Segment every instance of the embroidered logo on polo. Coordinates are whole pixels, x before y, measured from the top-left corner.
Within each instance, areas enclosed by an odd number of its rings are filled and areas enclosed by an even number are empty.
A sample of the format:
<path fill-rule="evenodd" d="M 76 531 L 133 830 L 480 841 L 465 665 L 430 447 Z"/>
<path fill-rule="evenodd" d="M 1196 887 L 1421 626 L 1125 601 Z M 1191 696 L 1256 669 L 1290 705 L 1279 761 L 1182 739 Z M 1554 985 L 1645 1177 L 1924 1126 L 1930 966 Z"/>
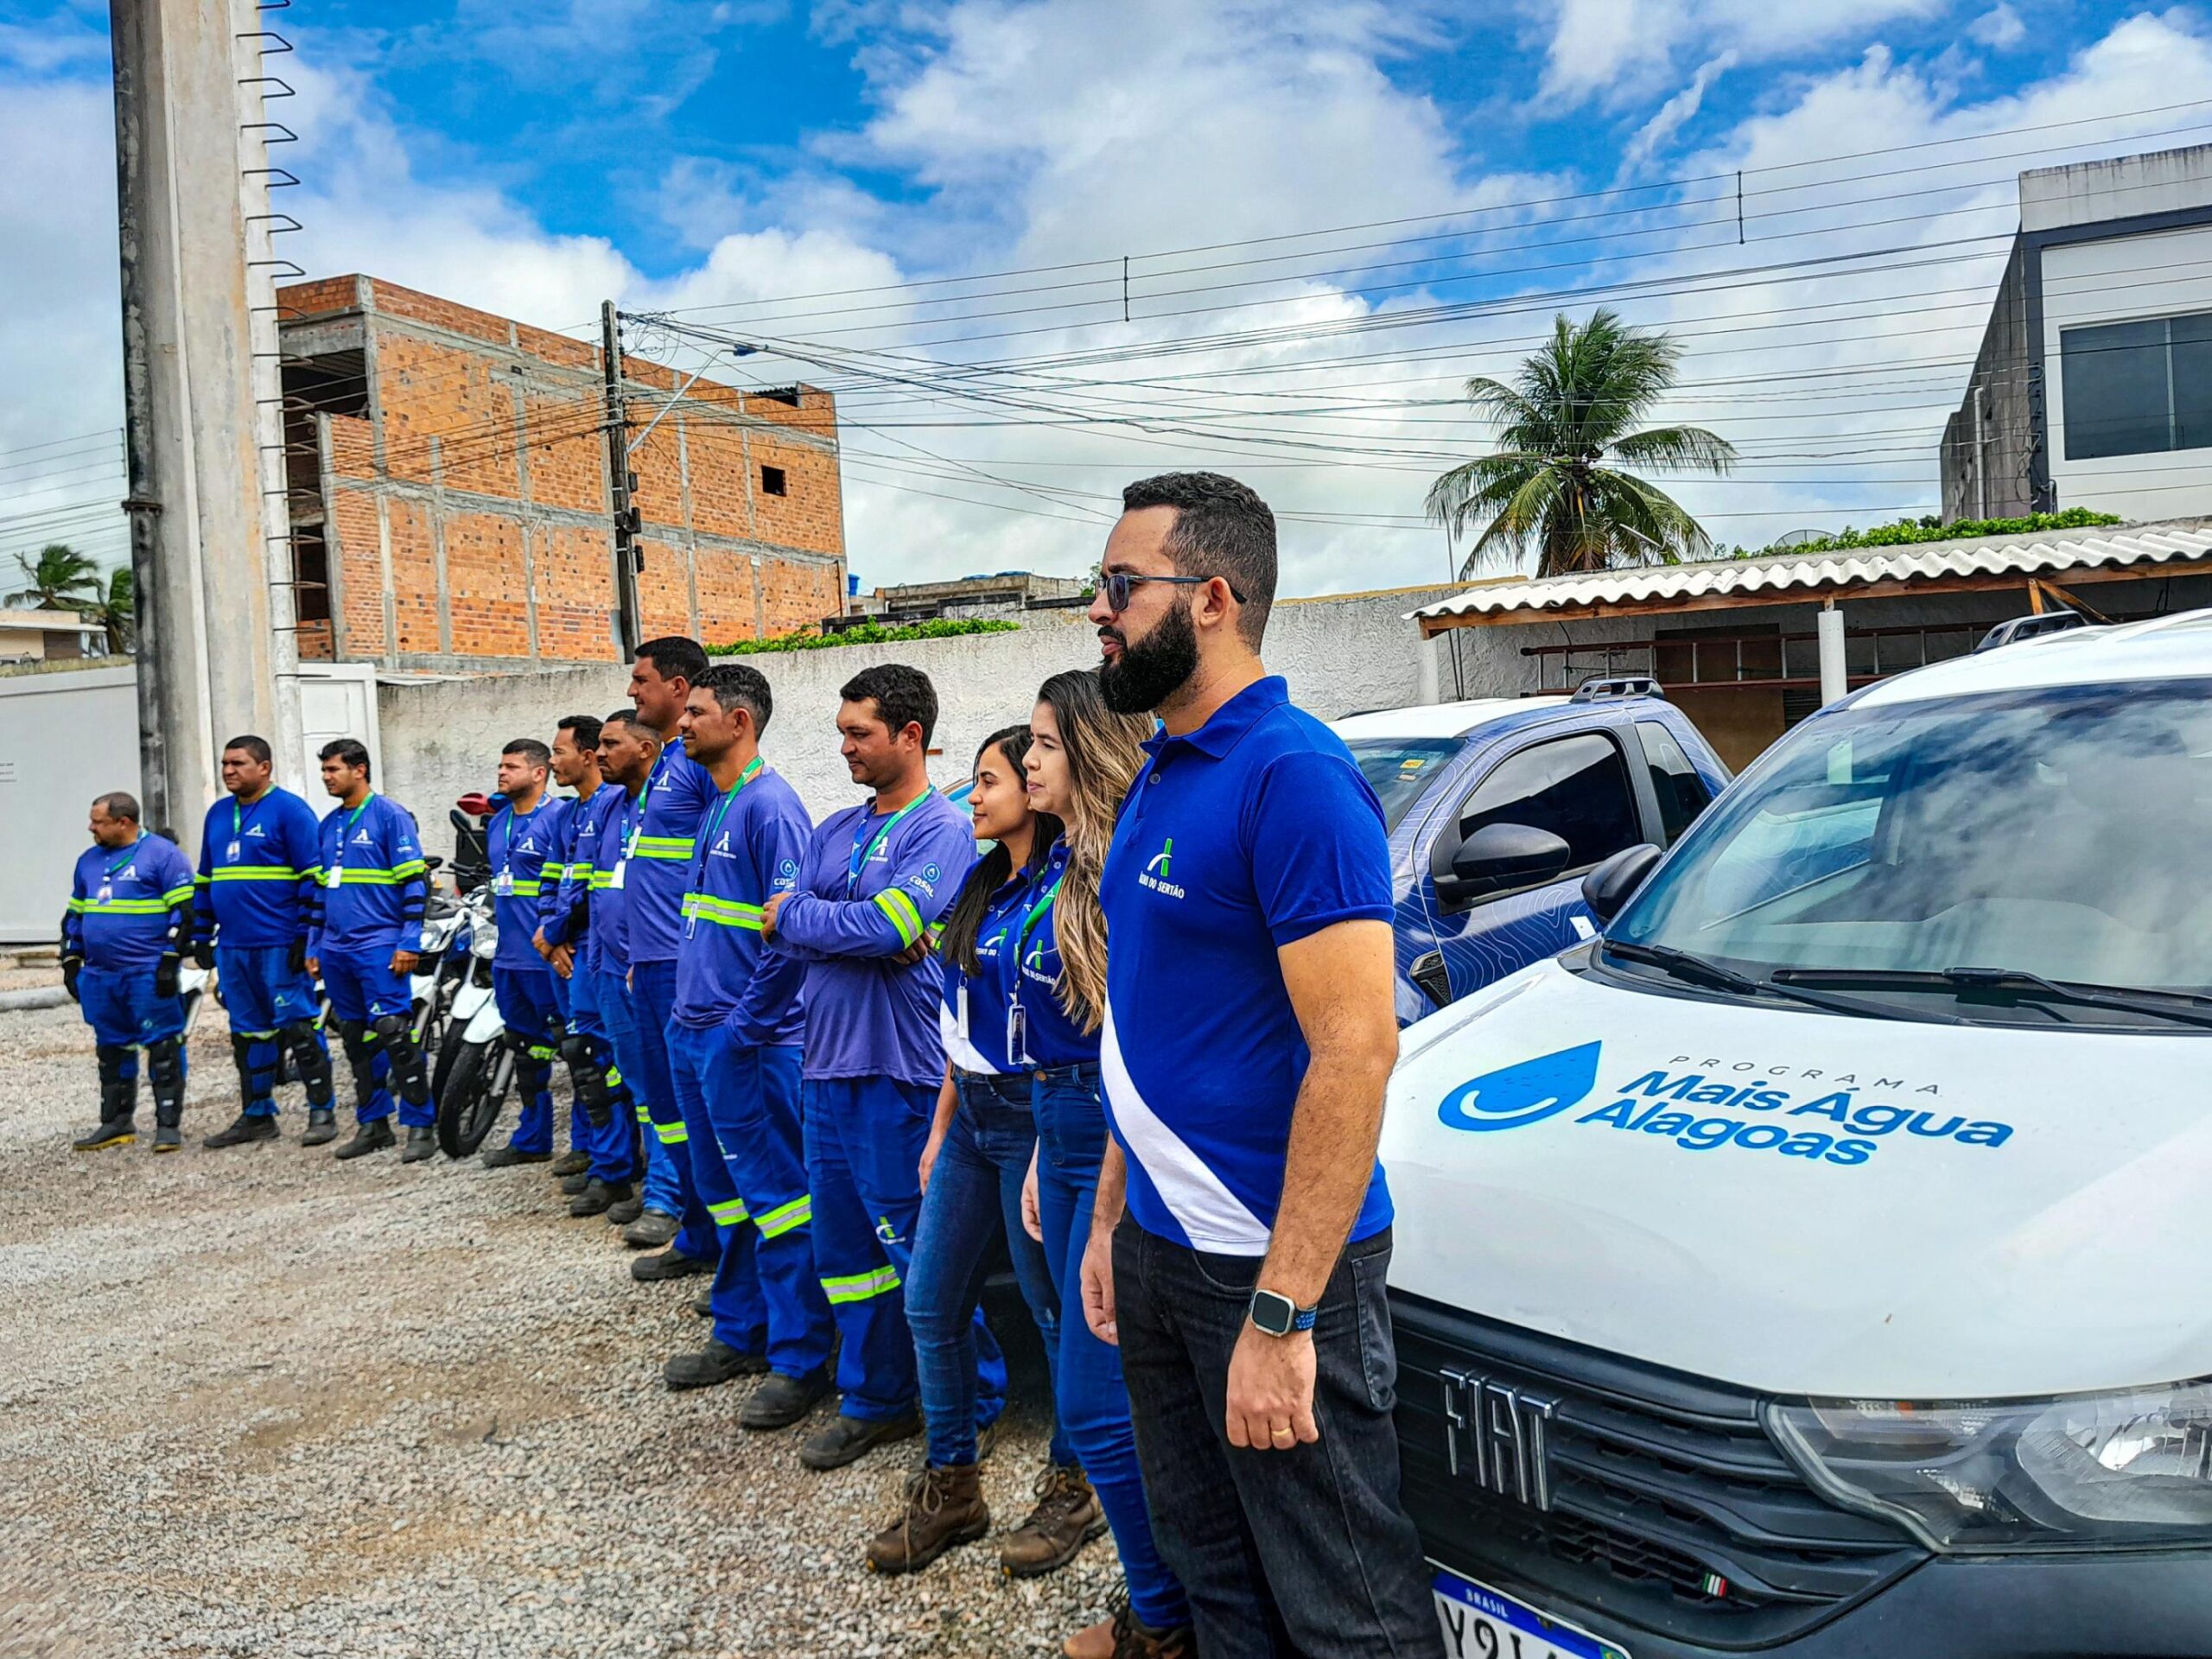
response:
<path fill-rule="evenodd" d="M 1179 901 L 1186 896 L 1185 888 L 1169 880 L 1173 852 L 1173 836 L 1168 836 L 1164 842 L 1160 851 L 1151 859 L 1137 878 L 1140 885 Z"/>
<path fill-rule="evenodd" d="M 250 826 L 245 833 L 246 838 L 264 838 L 264 830 L 257 823 Z"/>

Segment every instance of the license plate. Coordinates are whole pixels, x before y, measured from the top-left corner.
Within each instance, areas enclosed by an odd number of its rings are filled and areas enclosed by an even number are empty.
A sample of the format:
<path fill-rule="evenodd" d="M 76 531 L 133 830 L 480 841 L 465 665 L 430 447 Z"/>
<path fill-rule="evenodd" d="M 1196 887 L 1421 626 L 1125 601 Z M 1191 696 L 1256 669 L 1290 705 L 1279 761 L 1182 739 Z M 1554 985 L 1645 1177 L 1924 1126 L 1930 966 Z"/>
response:
<path fill-rule="evenodd" d="M 1629 1659 L 1624 1649 L 1495 1590 L 1449 1572 L 1439 1570 L 1432 1583 L 1447 1659 Z"/>

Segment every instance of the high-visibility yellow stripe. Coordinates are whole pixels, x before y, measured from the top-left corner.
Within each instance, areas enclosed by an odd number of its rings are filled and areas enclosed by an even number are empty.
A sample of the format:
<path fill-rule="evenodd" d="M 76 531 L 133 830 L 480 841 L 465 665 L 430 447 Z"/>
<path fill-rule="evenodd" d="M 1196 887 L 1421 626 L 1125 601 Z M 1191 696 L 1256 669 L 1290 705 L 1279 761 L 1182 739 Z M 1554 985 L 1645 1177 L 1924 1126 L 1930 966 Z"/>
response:
<path fill-rule="evenodd" d="M 341 885 L 365 885 L 391 886 L 401 885 L 409 876 L 423 874 L 425 867 L 419 861 L 412 861 L 389 868 L 344 866 L 340 870 Z"/>
<path fill-rule="evenodd" d="M 682 903 L 681 914 L 686 918 L 707 920 L 716 925 L 757 931 L 763 928 L 761 907 L 718 899 L 698 893 L 686 894 Z"/>
<path fill-rule="evenodd" d="M 811 1214 L 810 1196 L 803 1196 L 754 1218 L 755 1224 L 763 1239 L 772 1239 L 810 1222 Z"/>
<path fill-rule="evenodd" d="M 296 870 L 289 867 L 254 865 L 215 867 L 211 876 L 195 878 L 200 881 L 275 880 L 295 881 L 305 875 L 320 874 L 319 869 Z"/>
<path fill-rule="evenodd" d="M 613 880 L 613 871 L 594 869 L 589 879 L 589 886 L 594 890 L 600 890 L 611 887 Z"/>
<path fill-rule="evenodd" d="M 637 1103 L 635 1106 L 635 1116 L 638 1122 L 644 1125 L 650 1125 L 652 1122 L 648 1108 L 643 1103 Z"/>
<path fill-rule="evenodd" d="M 707 1206 L 712 1218 L 718 1225 L 734 1225 L 749 1218 L 746 1206 L 741 1198 L 734 1198 L 718 1203 L 711 1203 Z"/>
<path fill-rule="evenodd" d="M 904 945 L 912 945 L 921 936 L 923 926 L 918 912 L 904 893 L 895 890 L 887 890 L 874 896 L 874 902 L 893 924 Z"/>
<path fill-rule="evenodd" d="M 189 883 L 164 891 L 162 897 L 163 903 L 171 907 L 193 897 L 193 887 Z"/>
<path fill-rule="evenodd" d="M 89 900 L 73 898 L 68 901 L 68 908 L 77 914 L 165 914 L 174 906 L 168 899 Z"/>
<path fill-rule="evenodd" d="M 901 1282 L 894 1268 L 885 1266 L 868 1273 L 837 1277 L 823 1277 L 819 1281 L 829 1301 L 835 1306 L 866 1300 L 899 1288 Z"/>
<path fill-rule="evenodd" d="M 693 837 L 639 836 L 636 839 L 632 849 L 634 855 L 641 858 L 662 860 L 684 860 L 692 856 L 696 844 Z"/>
<path fill-rule="evenodd" d="M 655 1132 L 661 1143 L 664 1145 L 682 1144 L 688 1141 L 688 1128 L 681 1121 L 668 1124 L 654 1124 Z"/>
<path fill-rule="evenodd" d="M 539 896 L 541 893 L 541 882 L 537 880 L 523 879 L 512 881 L 512 896 L 527 897 Z"/>

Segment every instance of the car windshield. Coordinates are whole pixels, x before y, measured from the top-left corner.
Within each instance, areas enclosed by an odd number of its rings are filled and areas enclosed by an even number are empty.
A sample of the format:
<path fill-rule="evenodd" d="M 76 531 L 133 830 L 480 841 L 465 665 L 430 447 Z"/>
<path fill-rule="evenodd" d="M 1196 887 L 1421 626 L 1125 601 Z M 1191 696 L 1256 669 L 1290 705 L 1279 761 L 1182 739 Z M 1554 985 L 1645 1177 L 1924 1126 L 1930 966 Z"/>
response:
<path fill-rule="evenodd" d="M 1994 969 L 2067 983 L 2193 995 L 2212 994 L 2212 889 L 2199 862 L 2212 795 L 2212 680 L 2057 689 L 1847 709 L 1801 726 L 1690 831 L 1670 860 L 1608 929 L 1608 939 L 1686 952 L 1760 980 L 1845 969 L 1877 990 L 1910 991 L 1892 976 Z"/>
<path fill-rule="evenodd" d="M 1388 830 L 1394 831 L 1429 783 L 1462 747 L 1457 739 L 1372 739 L 1351 740 L 1347 747 L 1382 804 Z"/>

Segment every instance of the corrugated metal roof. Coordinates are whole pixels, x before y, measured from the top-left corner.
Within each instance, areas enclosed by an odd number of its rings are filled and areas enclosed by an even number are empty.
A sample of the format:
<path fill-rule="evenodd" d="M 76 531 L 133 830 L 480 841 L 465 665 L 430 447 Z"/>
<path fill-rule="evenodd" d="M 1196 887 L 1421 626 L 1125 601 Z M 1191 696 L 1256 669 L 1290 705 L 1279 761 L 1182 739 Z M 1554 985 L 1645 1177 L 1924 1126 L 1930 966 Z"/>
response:
<path fill-rule="evenodd" d="M 1881 582 L 1976 575 L 2056 575 L 2068 570 L 2212 557 L 2212 519 L 2195 518 L 2073 531 L 1639 568 L 1599 574 L 1484 583 L 1408 614 L 1415 620 L 1545 611 L 1719 596 L 1769 602 Z"/>

